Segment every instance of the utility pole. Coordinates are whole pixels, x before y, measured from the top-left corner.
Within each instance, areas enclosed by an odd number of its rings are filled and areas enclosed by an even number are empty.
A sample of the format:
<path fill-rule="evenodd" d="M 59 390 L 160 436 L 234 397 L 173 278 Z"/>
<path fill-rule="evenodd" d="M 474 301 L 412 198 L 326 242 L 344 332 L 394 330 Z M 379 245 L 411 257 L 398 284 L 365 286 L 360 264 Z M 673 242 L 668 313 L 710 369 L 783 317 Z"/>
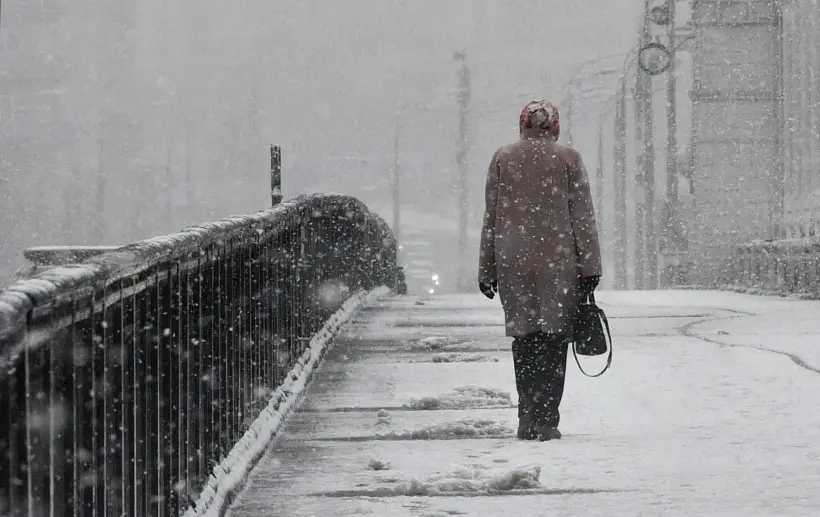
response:
<path fill-rule="evenodd" d="M 457 51 L 453 57 L 458 65 L 458 77 L 457 90 L 459 110 L 458 139 L 457 143 L 456 158 L 458 169 L 458 208 L 459 212 L 458 223 L 458 288 L 460 292 L 467 292 L 469 288 L 466 270 L 467 260 L 467 232 L 469 203 L 467 179 L 468 175 L 467 152 L 467 124 L 469 113 L 469 105 L 471 98 L 471 82 L 470 71 L 466 64 L 466 51 Z"/>
<path fill-rule="evenodd" d="M 626 192 L 626 85 L 624 77 L 619 95 L 615 121 L 614 169 L 615 175 L 614 181 L 615 185 L 615 226 L 616 230 L 615 239 L 615 288 L 623 290 L 627 288 L 627 241 Z"/>

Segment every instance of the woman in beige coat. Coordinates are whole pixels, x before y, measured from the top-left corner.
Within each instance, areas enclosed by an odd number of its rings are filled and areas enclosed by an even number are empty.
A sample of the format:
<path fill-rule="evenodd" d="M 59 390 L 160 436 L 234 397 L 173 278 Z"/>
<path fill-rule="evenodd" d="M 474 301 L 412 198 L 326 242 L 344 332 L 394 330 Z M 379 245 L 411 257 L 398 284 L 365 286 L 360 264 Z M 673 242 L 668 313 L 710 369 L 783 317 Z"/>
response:
<path fill-rule="evenodd" d="M 505 312 L 506 334 L 514 338 L 513 353 L 519 401 L 519 439 L 559 439 L 559 406 L 563 394 L 568 345 L 572 338 L 574 317 L 581 301 L 595 290 L 602 273 L 598 235 L 587 175 L 581 156 L 577 151 L 557 144 L 560 129 L 558 110 L 547 101 L 533 101 L 526 106 L 520 116 L 520 140 L 496 150 L 489 167 L 485 192 L 486 205 L 481 244 L 479 271 L 479 288 L 490 299 L 498 291 Z"/>

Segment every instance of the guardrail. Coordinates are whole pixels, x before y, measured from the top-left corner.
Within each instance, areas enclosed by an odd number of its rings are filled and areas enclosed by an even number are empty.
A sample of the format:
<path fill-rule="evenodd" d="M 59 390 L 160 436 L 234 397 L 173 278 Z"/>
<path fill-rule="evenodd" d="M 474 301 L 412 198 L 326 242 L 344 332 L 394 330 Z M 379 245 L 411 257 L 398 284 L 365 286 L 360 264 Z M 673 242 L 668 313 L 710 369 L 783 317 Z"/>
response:
<path fill-rule="evenodd" d="M 0 515 L 51 516 L 174 516 L 194 505 L 211 472 L 248 428 L 321 325 L 345 299 L 346 292 L 386 285 L 403 292 L 403 279 L 396 265 L 396 242 L 385 223 L 354 198 L 318 195 L 299 198 L 254 215 L 230 218 L 111 250 L 77 265 L 53 268 L 0 292 Z"/>
<path fill-rule="evenodd" d="M 757 241 L 736 247 L 725 269 L 724 282 L 727 286 L 784 294 L 797 294 L 815 297 L 820 297 L 820 239 L 792 239 L 775 241 Z"/>

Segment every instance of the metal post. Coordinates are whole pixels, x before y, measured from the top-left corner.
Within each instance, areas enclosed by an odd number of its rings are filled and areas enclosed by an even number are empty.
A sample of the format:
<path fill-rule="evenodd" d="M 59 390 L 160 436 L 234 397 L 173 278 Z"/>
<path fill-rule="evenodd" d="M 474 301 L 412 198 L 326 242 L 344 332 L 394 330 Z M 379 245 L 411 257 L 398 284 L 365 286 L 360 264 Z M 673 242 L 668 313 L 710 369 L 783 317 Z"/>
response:
<path fill-rule="evenodd" d="M 636 154 L 637 160 L 634 176 L 635 183 L 634 196 L 635 239 L 633 248 L 634 262 L 634 275 L 635 289 L 642 290 L 646 288 L 645 283 L 645 240 L 644 201 L 643 196 L 644 190 L 644 175 L 645 167 L 643 163 L 646 158 L 643 150 L 639 148 Z M 634 116 L 635 142 L 639 147 L 643 141 L 642 108 L 642 97 L 643 75 L 639 71 L 636 75 L 636 83 L 634 99 Z"/>
<path fill-rule="evenodd" d="M 626 84 L 624 80 L 621 87 L 615 121 L 614 169 L 615 197 L 615 285 L 615 289 L 627 289 L 627 238 L 626 197 L 626 126 L 625 122 L 626 110 Z"/>
<path fill-rule="evenodd" d="M 664 236 L 666 243 L 666 259 L 664 265 L 667 282 L 674 282 L 673 274 L 674 262 L 679 258 L 680 246 L 680 236 L 678 230 L 678 191 L 676 122 L 677 115 L 676 82 L 676 44 L 675 40 L 676 18 L 676 0 L 667 0 L 669 53 L 670 64 L 667 77 L 667 115 L 666 186 L 666 206 L 664 222 Z"/>
<path fill-rule="evenodd" d="M 278 205 L 283 199 L 282 193 L 281 170 L 281 149 L 279 146 L 271 145 L 270 150 L 271 161 L 270 166 L 271 192 L 271 205 L 274 206 Z"/>
<path fill-rule="evenodd" d="M 458 247 L 458 288 L 460 292 L 465 292 L 469 289 L 466 270 L 467 262 L 467 231 L 469 203 L 467 179 L 468 174 L 467 153 L 467 122 L 469 114 L 469 105 L 471 97 L 471 88 L 470 71 L 466 64 L 466 53 L 462 51 L 455 53 L 454 58 L 458 64 L 458 93 L 459 115 L 458 140 L 456 154 L 458 169 L 458 194 L 459 224 Z"/>
<path fill-rule="evenodd" d="M 573 93 L 573 88 L 574 84 L 570 83 L 570 89 L 567 95 L 567 100 L 566 113 L 565 117 L 566 121 L 565 127 L 563 130 L 567 147 L 572 147 L 573 143 L 572 128 L 573 102 L 574 98 Z"/>
<path fill-rule="evenodd" d="M 646 233 L 646 288 L 651 289 L 658 289 L 658 248 L 654 209 L 655 203 L 655 159 L 654 136 L 654 116 L 652 78 L 648 75 L 638 70 L 639 86 L 636 96 L 641 107 L 642 121 L 642 133 L 643 139 L 641 151 L 642 158 L 644 189 L 644 213 Z M 643 43 L 647 43 L 651 37 L 651 30 L 648 10 L 649 2 L 647 1 L 644 15 L 643 38 Z"/>

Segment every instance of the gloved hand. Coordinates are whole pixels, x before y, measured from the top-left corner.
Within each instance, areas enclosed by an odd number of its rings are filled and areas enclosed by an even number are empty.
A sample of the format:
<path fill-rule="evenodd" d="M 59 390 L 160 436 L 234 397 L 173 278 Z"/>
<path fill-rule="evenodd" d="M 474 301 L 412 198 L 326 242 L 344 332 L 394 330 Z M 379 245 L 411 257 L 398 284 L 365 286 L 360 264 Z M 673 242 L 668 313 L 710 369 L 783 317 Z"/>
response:
<path fill-rule="evenodd" d="M 493 299 L 498 289 L 498 285 L 497 281 L 490 282 L 492 283 L 479 282 L 479 288 L 482 293 L 489 299 Z"/>
<path fill-rule="evenodd" d="M 593 294 L 595 290 L 598 286 L 600 281 L 600 276 L 590 276 L 582 278 L 580 288 L 582 293 L 585 298 Z"/>

